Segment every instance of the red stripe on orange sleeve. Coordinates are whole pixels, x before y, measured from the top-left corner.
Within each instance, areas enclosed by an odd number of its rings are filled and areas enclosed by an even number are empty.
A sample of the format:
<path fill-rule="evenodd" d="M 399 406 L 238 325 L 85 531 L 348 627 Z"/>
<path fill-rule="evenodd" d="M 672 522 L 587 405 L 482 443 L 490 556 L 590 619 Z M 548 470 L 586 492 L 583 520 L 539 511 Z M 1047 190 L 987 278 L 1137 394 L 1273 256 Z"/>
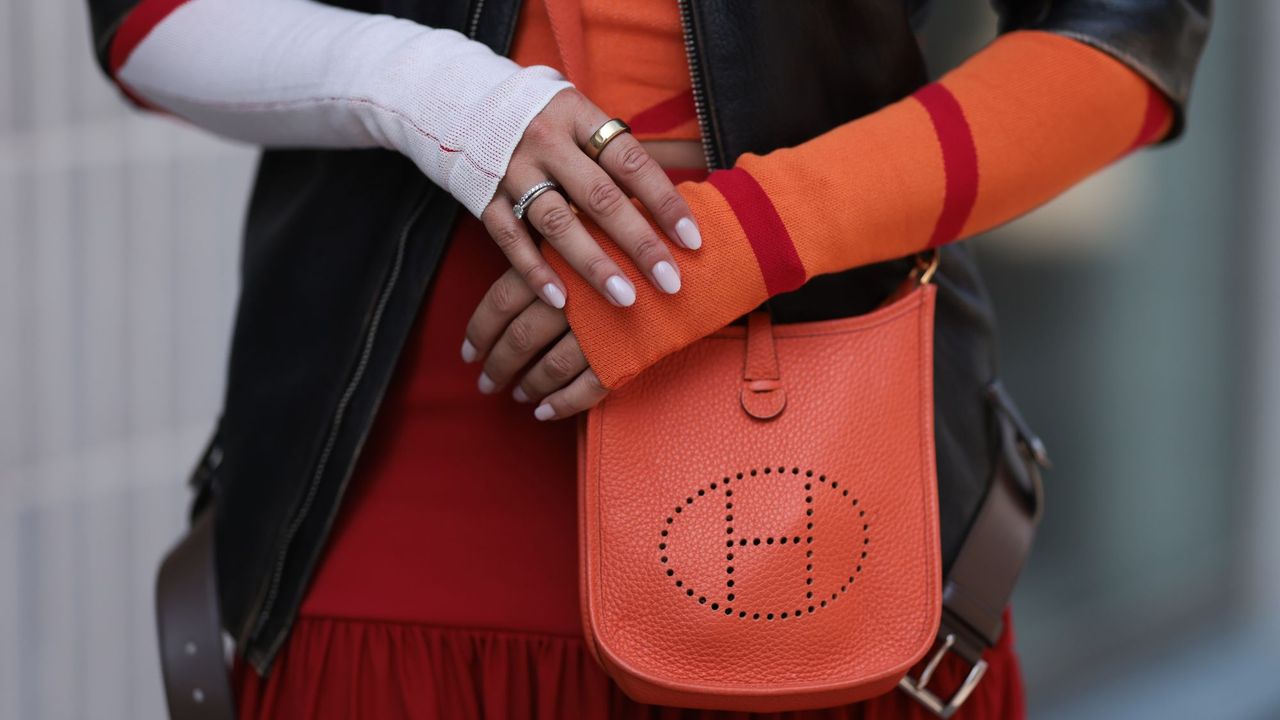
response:
<path fill-rule="evenodd" d="M 951 92 L 938 83 L 931 83 L 917 91 L 913 96 L 926 108 L 941 148 L 945 180 L 945 193 L 942 209 L 929 242 L 929 247 L 936 247 L 954 240 L 958 237 L 973 207 L 977 196 L 979 176 L 976 147 L 962 108 Z"/>
<path fill-rule="evenodd" d="M 757 181 L 742 168 L 712 172 L 707 181 L 720 191 L 738 219 L 758 262 L 769 296 L 799 288 L 806 280 L 805 270 L 791 237 L 772 201 Z"/>
<path fill-rule="evenodd" d="M 940 81 L 962 105 L 978 154 L 982 180 L 974 206 L 959 236 L 965 237 L 991 229 L 1040 206 L 1085 177 L 1123 155 L 1139 131 L 1147 108 L 1149 82 L 1103 51 L 1070 38 L 1039 31 L 1015 31 L 1000 38 Z"/>
<path fill-rule="evenodd" d="M 639 299 L 632 309 L 609 307 L 590 287 L 576 288 L 568 270 L 557 270 L 570 286 L 567 316 L 589 362 L 608 387 L 615 387 L 659 359 L 752 309 L 766 297 L 797 287 L 806 278 L 898 257 L 995 227 L 1031 210 L 1135 147 L 1163 136 L 1169 123 L 1169 107 L 1142 76 L 1106 53 L 1072 39 L 1035 30 L 1007 33 L 954 71 L 914 95 L 794 147 L 737 158 L 734 170 L 715 172 L 706 182 L 681 185 L 706 239 L 700 252 L 679 254 L 684 288 L 674 297 L 649 290 L 643 277 L 633 275 Z"/>
<path fill-rule="evenodd" d="M 1158 140 L 1168 131 L 1172 118 L 1172 113 L 1168 102 L 1164 95 L 1153 86 L 1148 85 L 1146 107 L 1142 123 L 1136 138 L 1128 151 L 1132 151 Z"/>
<path fill-rule="evenodd" d="M 112 41 L 108 57 L 108 64 L 110 72 L 114 77 L 137 47 L 157 25 L 175 10 L 190 0 L 144 0 L 134 7 L 123 20 Z"/>
<path fill-rule="evenodd" d="M 941 149 L 924 105 L 913 99 L 906 99 L 807 142 L 800 147 L 775 151 L 766 156 L 744 155 L 736 163 L 760 183 L 789 231 L 809 278 L 924 249 L 933 233 L 942 208 L 946 185 Z"/>
<path fill-rule="evenodd" d="M 635 114 L 627 123 L 634 134 L 649 134 L 665 132 L 697 118 L 691 89 L 685 91 Z"/>

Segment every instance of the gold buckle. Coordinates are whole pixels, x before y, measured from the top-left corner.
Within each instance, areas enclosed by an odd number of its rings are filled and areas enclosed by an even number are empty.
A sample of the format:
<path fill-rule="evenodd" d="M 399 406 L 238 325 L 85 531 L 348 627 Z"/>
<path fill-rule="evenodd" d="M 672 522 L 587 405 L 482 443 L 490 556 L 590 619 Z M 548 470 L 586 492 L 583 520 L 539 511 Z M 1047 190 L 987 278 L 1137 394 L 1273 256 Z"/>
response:
<path fill-rule="evenodd" d="M 949 718 L 964 704 L 986 672 L 988 666 L 985 660 L 979 659 L 977 663 L 973 664 L 966 678 L 949 700 L 945 700 L 926 688 L 942 659 L 956 644 L 956 634 L 950 633 L 944 637 L 942 644 L 930 659 L 917 680 L 908 675 L 901 679 L 897 686 L 943 720 Z"/>
<path fill-rule="evenodd" d="M 915 264 L 909 274 L 917 280 L 918 285 L 925 285 L 931 282 L 938 268 L 940 260 L 940 253 L 936 250 L 920 253 L 915 256 Z"/>

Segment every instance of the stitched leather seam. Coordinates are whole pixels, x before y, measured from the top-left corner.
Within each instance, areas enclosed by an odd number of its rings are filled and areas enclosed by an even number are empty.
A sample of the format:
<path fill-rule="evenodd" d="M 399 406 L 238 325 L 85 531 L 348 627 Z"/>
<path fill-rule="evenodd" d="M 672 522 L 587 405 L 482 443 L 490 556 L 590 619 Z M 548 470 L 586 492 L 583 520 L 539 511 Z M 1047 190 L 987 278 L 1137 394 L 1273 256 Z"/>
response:
<path fill-rule="evenodd" d="M 926 542 L 925 551 L 929 561 L 928 586 L 930 598 L 938 597 L 936 555 L 929 550 L 938 546 L 936 523 L 930 522 L 930 510 L 936 507 L 938 502 L 935 489 L 933 503 L 922 504 L 923 526 L 929 529 L 929 536 Z M 921 306 L 926 304 L 925 292 L 920 292 L 917 303 L 920 351 L 919 355 L 920 369 L 916 375 L 923 380 L 925 367 L 932 368 L 932 338 L 930 334 L 931 322 L 926 322 L 927 314 Z M 919 395 L 921 446 L 936 453 L 933 443 L 933 419 L 929 411 L 932 407 L 931 398 L 926 395 L 924 382 L 918 382 Z M 920 630 L 918 643 L 930 643 L 922 648 L 922 655 L 931 646 L 936 629 L 932 620 L 927 619 Z M 928 471 L 930 460 L 927 454 L 922 453 L 921 478 L 924 488 L 931 483 L 936 486 L 936 475 L 931 481 Z M 916 658 L 910 662 L 912 666 L 920 658 Z M 931 380 L 929 390 L 933 391 Z"/>

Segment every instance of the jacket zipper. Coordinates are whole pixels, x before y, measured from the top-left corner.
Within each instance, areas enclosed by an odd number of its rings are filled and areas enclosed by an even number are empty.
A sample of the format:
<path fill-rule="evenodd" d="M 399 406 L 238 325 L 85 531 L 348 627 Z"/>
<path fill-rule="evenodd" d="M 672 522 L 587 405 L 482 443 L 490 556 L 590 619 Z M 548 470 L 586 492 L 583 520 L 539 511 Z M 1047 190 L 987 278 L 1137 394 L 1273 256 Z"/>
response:
<path fill-rule="evenodd" d="M 301 506 L 286 531 L 284 543 L 275 561 L 266 594 L 256 613 L 257 617 L 250 635 L 254 640 L 261 634 L 270 616 L 277 598 L 289 549 L 309 511 L 319 487 L 320 480 L 326 468 L 348 405 L 365 372 L 384 310 L 401 272 L 409 233 L 424 210 L 429 198 L 427 193 L 419 202 L 407 220 L 398 238 L 392 268 L 385 282 L 363 343 L 360 359 L 340 399 L 324 446 Z M 477 0 L 467 27 L 469 37 L 475 40 L 485 0 Z M 273 656 L 283 636 L 273 642 L 266 656 Z"/>
<path fill-rule="evenodd" d="M 719 159 L 709 119 L 705 89 L 701 73 L 701 65 L 694 39 L 691 0 L 678 0 L 685 49 L 691 80 L 691 85 L 696 113 L 699 125 L 704 156 L 708 171 L 719 169 Z"/>
<path fill-rule="evenodd" d="M 384 284 L 368 330 L 365 336 L 360 359 L 340 399 L 324 446 L 302 504 L 287 529 L 283 545 L 276 559 L 265 597 L 260 604 L 251 636 L 255 639 L 263 630 L 270 616 L 279 592 L 289 549 L 313 503 L 329 459 L 348 405 L 365 372 L 385 307 L 398 280 L 402 268 L 408 235 L 425 208 L 427 198 L 423 197 L 406 222 L 398 239 L 393 266 Z M 715 158 L 710 142 L 710 129 L 706 111 L 706 99 L 699 71 L 700 66 L 692 38 L 692 22 L 689 0 L 678 0 L 680 9 L 686 55 L 690 69 L 695 108 L 702 137 L 702 143 L 708 169 L 715 169 Z M 472 40 L 476 37 L 485 0 L 477 0 L 468 27 L 468 35 Z M 273 655 L 279 641 L 273 643 L 267 655 Z"/>
<path fill-rule="evenodd" d="M 260 606 L 252 633 L 254 640 L 262 632 L 270 616 L 279 592 L 284 569 L 291 545 L 311 508 L 320 485 L 320 481 L 326 469 L 347 409 L 356 390 L 364 376 L 386 306 L 401 274 L 409 234 L 424 210 L 430 195 L 426 194 L 419 201 L 404 225 L 398 238 L 392 266 L 384 283 L 363 341 L 363 345 L 357 365 L 343 391 L 331 422 L 326 440 L 303 501 L 286 530 L 283 544 L 276 558 L 266 595 Z M 276 650 L 273 646 L 268 656 Z"/>
<path fill-rule="evenodd" d="M 481 14 L 486 0 L 477 0 L 470 23 L 469 23 L 467 35 L 470 39 L 475 40 L 478 32 Z"/>

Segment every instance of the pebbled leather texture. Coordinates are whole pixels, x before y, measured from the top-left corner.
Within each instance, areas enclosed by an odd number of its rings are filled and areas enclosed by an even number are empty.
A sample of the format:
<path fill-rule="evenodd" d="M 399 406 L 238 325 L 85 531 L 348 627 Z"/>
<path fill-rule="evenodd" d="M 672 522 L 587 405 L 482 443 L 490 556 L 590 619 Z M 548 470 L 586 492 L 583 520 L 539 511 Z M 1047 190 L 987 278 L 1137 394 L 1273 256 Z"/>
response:
<path fill-rule="evenodd" d="M 625 692 L 640 703 L 769 713 L 841 705 L 887 692 L 932 645 L 941 613 L 941 573 L 932 400 L 934 286 L 922 286 L 883 308 L 858 317 L 771 327 L 779 380 L 786 389 L 786 409 L 765 421 L 753 417 L 740 400 L 747 368 L 765 361 L 747 362 L 747 328 L 731 326 L 658 363 L 605 399 L 581 424 L 579 513 L 583 623 L 592 653 Z M 769 326 L 755 317 L 749 326 L 756 334 Z"/>

